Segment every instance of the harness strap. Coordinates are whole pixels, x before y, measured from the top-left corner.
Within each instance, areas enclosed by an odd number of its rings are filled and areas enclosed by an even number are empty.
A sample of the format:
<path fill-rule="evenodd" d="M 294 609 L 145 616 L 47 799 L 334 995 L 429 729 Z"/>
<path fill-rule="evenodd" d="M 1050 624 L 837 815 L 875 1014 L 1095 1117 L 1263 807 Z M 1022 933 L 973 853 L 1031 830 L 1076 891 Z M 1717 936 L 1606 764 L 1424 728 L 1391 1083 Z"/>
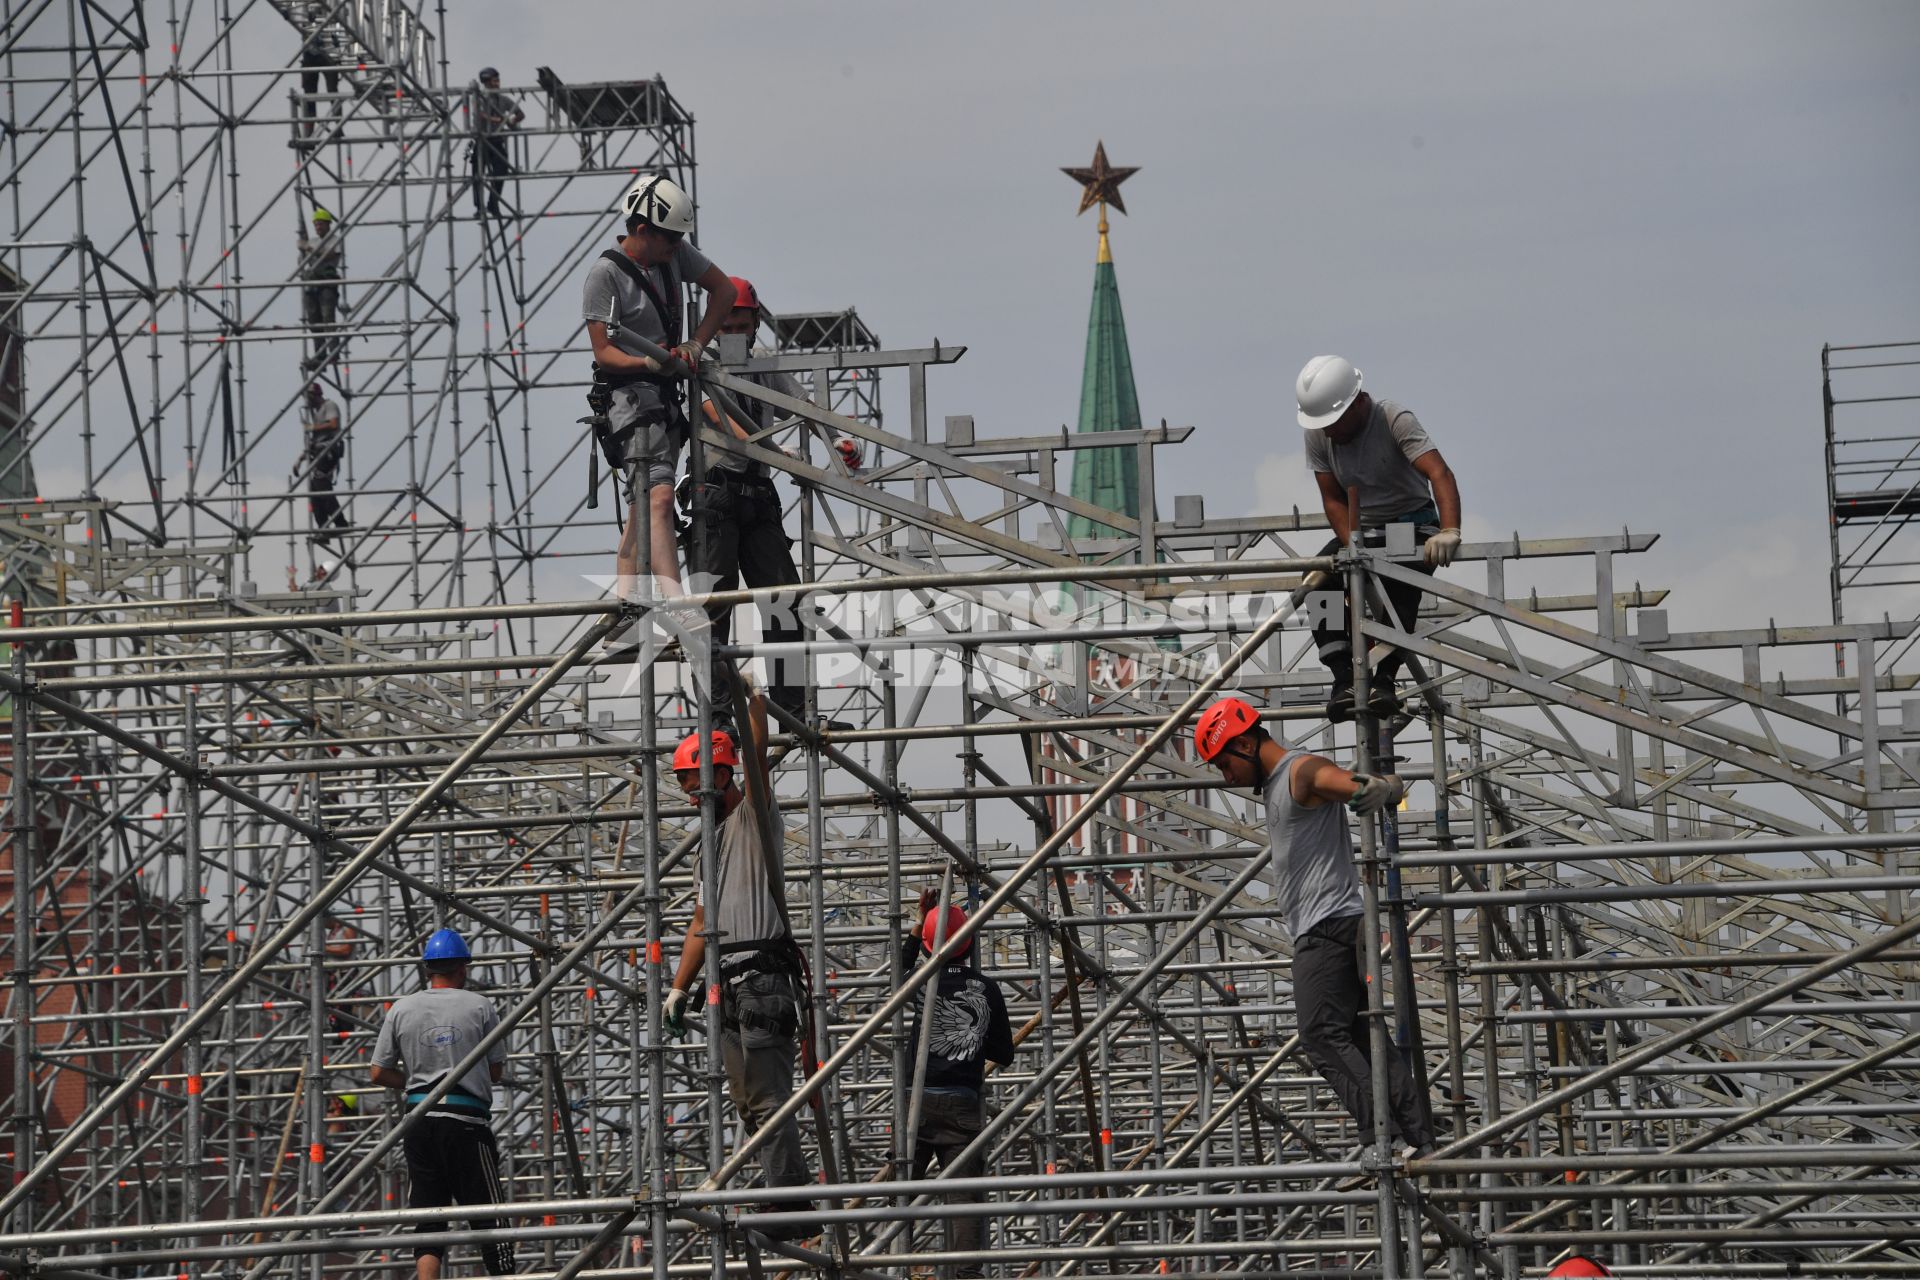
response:
<path fill-rule="evenodd" d="M 601 257 L 615 265 L 643 292 L 661 319 L 666 341 L 661 344 L 670 348 L 678 345 L 681 340 L 684 321 L 682 308 L 679 304 L 679 285 L 670 263 L 664 270 L 674 304 L 670 306 L 667 300 L 644 271 L 623 252 L 615 248 L 603 252 Z"/>

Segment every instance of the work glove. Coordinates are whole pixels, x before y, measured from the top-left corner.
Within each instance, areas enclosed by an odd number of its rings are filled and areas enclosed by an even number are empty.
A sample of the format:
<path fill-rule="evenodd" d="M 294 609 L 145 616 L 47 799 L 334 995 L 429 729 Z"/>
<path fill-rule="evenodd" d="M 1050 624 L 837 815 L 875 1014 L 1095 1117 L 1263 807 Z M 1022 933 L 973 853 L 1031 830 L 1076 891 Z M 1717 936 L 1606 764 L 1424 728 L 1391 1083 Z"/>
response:
<path fill-rule="evenodd" d="M 1360 815 L 1368 816 L 1397 805 L 1405 795 L 1405 785 L 1394 775 L 1373 776 L 1355 773 L 1353 776 L 1359 787 L 1348 802 L 1349 808 Z"/>
<path fill-rule="evenodd" d="M 1445 568 L 1455 560 L 1461 541 L 1461 531 L 1456 528 L 1444 528 L 1428 538 L 1424 545 L 1424 559 L 1429 568 Z"/>
<path fill-rule="evenodd" d="M 664 999 L 662 1007 L 663 1025 L 669 1033 L 676 1036 L 684 1033 L 686 1029 L 685 1018 L 686 1010 L 690 1000 L 689 991 L 677 988 L 670 990 Z"/>
<path fill-rule="evenodd" d="M 669 352 L 666 359 L 661 360 L 648 356 L 641 357 L 644 365 L 652 372 L 665 378 L 674 379 L 687 377 L 691 372 L 688 366 L 673 352 Z"/>
<path fill-rule="evenodd" d="M 698 369 L 705 344 L 697 339 L 690 339 L 681 343 L 672 349 L 672 354 L 692 369 Z"/>

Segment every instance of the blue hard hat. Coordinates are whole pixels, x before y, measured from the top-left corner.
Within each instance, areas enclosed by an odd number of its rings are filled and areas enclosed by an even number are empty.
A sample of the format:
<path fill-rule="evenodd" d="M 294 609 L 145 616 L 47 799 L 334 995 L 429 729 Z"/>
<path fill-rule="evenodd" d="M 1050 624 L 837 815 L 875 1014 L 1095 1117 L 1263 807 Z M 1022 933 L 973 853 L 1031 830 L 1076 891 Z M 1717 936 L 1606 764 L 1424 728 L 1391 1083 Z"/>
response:
<path fill-rule="evenodd" d="M 425 943 L 422 957 L 425 962 L 456 960 L 465 961 L 471 959 L 471 951 L 459 931 L 449 928 L 442 928 L 431 935 Z"/>

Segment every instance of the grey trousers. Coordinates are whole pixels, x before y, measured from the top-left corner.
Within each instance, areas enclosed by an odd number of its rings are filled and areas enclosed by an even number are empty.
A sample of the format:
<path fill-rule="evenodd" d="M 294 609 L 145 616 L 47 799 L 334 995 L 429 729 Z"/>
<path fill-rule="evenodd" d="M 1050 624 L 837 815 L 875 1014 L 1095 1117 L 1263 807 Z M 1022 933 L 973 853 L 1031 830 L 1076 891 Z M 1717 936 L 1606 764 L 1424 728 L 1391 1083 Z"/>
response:
<path fill-rule="evenodd" d="M 1363 916 L 1342 916 L 1319 922 L 1294 944 L 1293 976 L 1298 1028 L 1307 1055 L 1357 1122 L 1362 1142 L 1370 1142 L 1373 1130 L 1373 1102 L 1370 1031 L 1367 1024 Z M 1390 1125 L 1400 1141 L 1416 1145 L 1430 1144 L 1434 1138 L 1410 1073 L 1399 1052 L 1390 1046 L 1388 1065 Z"/>
<path fill-rule="evenodd" d="M 972 1090 L 927 1090 L 923 1095 L 921 1115 L 916 1138 L 913 1175 L 916 1180 L 925 1178 L 936 1159 L 943 1173 L 983 1128 L 982 1101 Z M 984 1220 L 978 1217 L 945 1218 L 945 1246 L 952 1251 L 977 1251 L 983 1247 Z M 975 1177 L 981 1172 L 977 1158 L 953 1170 L 954 1177 Z M 958 1193 L 945 1196 L 948 1202 L 985 1202 L 986 1196 L 975 1193 Z M 960 1276 L 978 1276 L 985 1273 L 977 1264 L 968 1264 L 947 1273 Z"/>
<path fill-rule="evenodd" d="M 754 972 L 722 985 L 721 1042 L 729 1095 L 750 1131 L 793 1095 L 798 1023 L 793 982 L 778 974 Z M 813 1181 L 802 1147 L 798 1120 L 789 1117 L 758 1153 L 767 1186 L 795 1186 Z M 784 1209 L 799 1209 L 800 1205 L 782 1205 Z"/>

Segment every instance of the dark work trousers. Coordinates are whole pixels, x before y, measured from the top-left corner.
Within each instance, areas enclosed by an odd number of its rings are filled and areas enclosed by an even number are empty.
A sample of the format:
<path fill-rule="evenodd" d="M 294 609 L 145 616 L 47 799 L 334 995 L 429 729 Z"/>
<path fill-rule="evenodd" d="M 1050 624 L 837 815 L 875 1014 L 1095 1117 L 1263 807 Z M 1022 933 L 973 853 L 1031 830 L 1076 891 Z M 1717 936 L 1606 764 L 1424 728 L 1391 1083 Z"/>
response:
<path fill-rule="evenodd" d="M 507 1197 L 498 1172 L 498 1153 L 494 1136 L 488 1124 L 428 1113 L 403 1135 L 410 1182 L 409 1208 L 506 1203 Z M 490 1275 L 512 1275 L 516 1269 L 512 1244 L 502 1241 L 481 1245 L 480 1252 Z M 422 1244 L 415 1246 L 415 1257 L 434 1256 L 445 1260 L 445 1245 Z M 421 1221 L 414 1230 L 422 1234 L 446 1231 L 446 1221 Z M 469 1226 L 474 1231 L 491 1231 L 500 1225 L 495 1219 L 470 1219 Z"/>
<path fill-rule="evenodd" d="M 796 586 L 799 576 L 783 524 L 780 500 L 771 478 L 750 476 L 717 467 L 708 470 L 706 483 L 694 486 L 693 501 L 705 525 L 689 533 L 688 565 L 696 591 L 732 591 L 744 580 L 748 588 Z M 770 700 L 793 715 L 804 714 L 804 659 L 797 653 L 778 656 L 769 662 Z M 797 593 L 761 605 L 763 637 L 769 645 L 800 641 Z M 733 706 L 732 662 L 716 655 L 712 662 L 714 707 L 719 715 L 730 720 Z M 708 608 L 713 646 L 729 644 L 733 609 L 729 606 Z"/>
<path fill-rule="evenodd" d="M 1312 632 L 1313 640 L 1322 665 L 1331 670 L 1352 669 L 1353 652 L 1349 634 L 1350 605 L 1344 571 L 1335 571 L 1340 600 L 1337 617 L 1317 616 Z M 1411 633 L 1417 619 L 1423 591 L 1416 585 L 1382 579 L 1378 581 L 1400 629 Z M 1380 670 L 1389 679 L 1398 669 L 1402 659 L 1399 650 L 1391 650 L 1381 663 Z M 1385 543 L 1385 529 L 1362 529 L 1363 547 L 1380 547 Z M 1415 526 L 1415 543 L 1418 548 L 1438 529 L 1434 525 L 1420 524 Z M 1342 548 L 1342 542 L 1336 536 L 1317 553 L 1322 556 L 1336 555 Z M 1424 574 L 1428 570 L 1422 558 L 1393 563 Z M 1375 612 L 1369 599 L 1368 615 L 1373 616 Z"/>
<path fill-rule="evenodd" d="M 507 139 L 499 134 L 482 134 L 477 137 L 475 151 L 476 175 L 476 203 L 480 202 L 484 194 L 487 213 L 498 217 L 500 211 L 500 202 L 505 178 L 513 173 L 509 159 Z"/>
<path fill-rule="evenodd" d="M 315 130 L 314 120 L 317 105 L 311 95 L 318 93 L 321 76 L 325 76 L 327 93 L 338 94 L 341 75 L 339 69 L 325 53 L 310 47 L 303 53 L 301 61 L 301 85 L 303 95 L 308 95 L 302 103 L 302 111 L 305 118 L 302 128 L 303 136 L 311 136 Z M 338 114 L 337 102 L 332 110 Z"/>
<path fill-rule="evenodd" d="M 720 1010 L 722 1055 L 730 1097 L 748 1129 L 755 1130 L 793 1094 L 799 1024 L 794 980 L 783 973 L 745 971 L 734 975 L 723 969 Z M 789 1117 L 758 1153 L 767 1187 L 801 1186 L 813 1181 L 803 1150 L 797 1118 Z M 779 1203 L 768 1207 L 789 1213 L 809 1206 Z"/>
<path fill-rule="evenodd" d="M 924 1179 L 937 1160 L 943 1174 L 952 1167 L 954 1177 L 977 1177 L 981 1171 L 978 1156 L 956 1168 L 953 1163 L 984 1127 L 981 1096 L 969 1089 L 927 1089 L 923 1095 L 922 1108 L 913 1159 L 913 1178 Z M 979 1251 L 983 1246 L 984 1220 L 979 1217 L 945 1218 L 945 1238 L 948 1251 Z M 969 1263 L 946 1272 L 961 1277 L 983 1275 L 981 1266 Z M 948 1203 L 984 1202 L 987 1196 L 976 1193 L 947 1195 Z"/>
<path fill-rule="evenodd" d="M 314 283 L 304 286 L 303 291 L 304 317 L 309 328 L 330 329 L 336 325 L 340 287 L 337 283 Z"/>
<path fill-rule="evenodd" d="M 309 467 L 308 484 L 313 529 L 324 537 L 324 531 L 335 526 L 343 526 L 347 523 L 341 514 L 341 505 L 334 492 L 338 468 L 343 458 L 344 444 L 336 432 L 327 433 L 335 438 L 323 440 L 320 433 L 309 433 L 306 458 Z"/>
<path fill-rule="evenodd" d="M 1295 942 L 1293 976 L 1298 1031 L 1309 1058 L 1357 1122 L 1362 1143 L 1373 1141 L 1371 1054 L 1371 1035 L 1366 1019 L 1365 947 L 1367 940 L 1361 916 L 1339 916 L 1320 922 Z M 1389 1046 L 1388 1072 L 1392 1127 L 1401 1142 L 1421 1145 L 1432 1142 L 1432 1134 L 1411 1075 L 1398 1050 Z"/>

